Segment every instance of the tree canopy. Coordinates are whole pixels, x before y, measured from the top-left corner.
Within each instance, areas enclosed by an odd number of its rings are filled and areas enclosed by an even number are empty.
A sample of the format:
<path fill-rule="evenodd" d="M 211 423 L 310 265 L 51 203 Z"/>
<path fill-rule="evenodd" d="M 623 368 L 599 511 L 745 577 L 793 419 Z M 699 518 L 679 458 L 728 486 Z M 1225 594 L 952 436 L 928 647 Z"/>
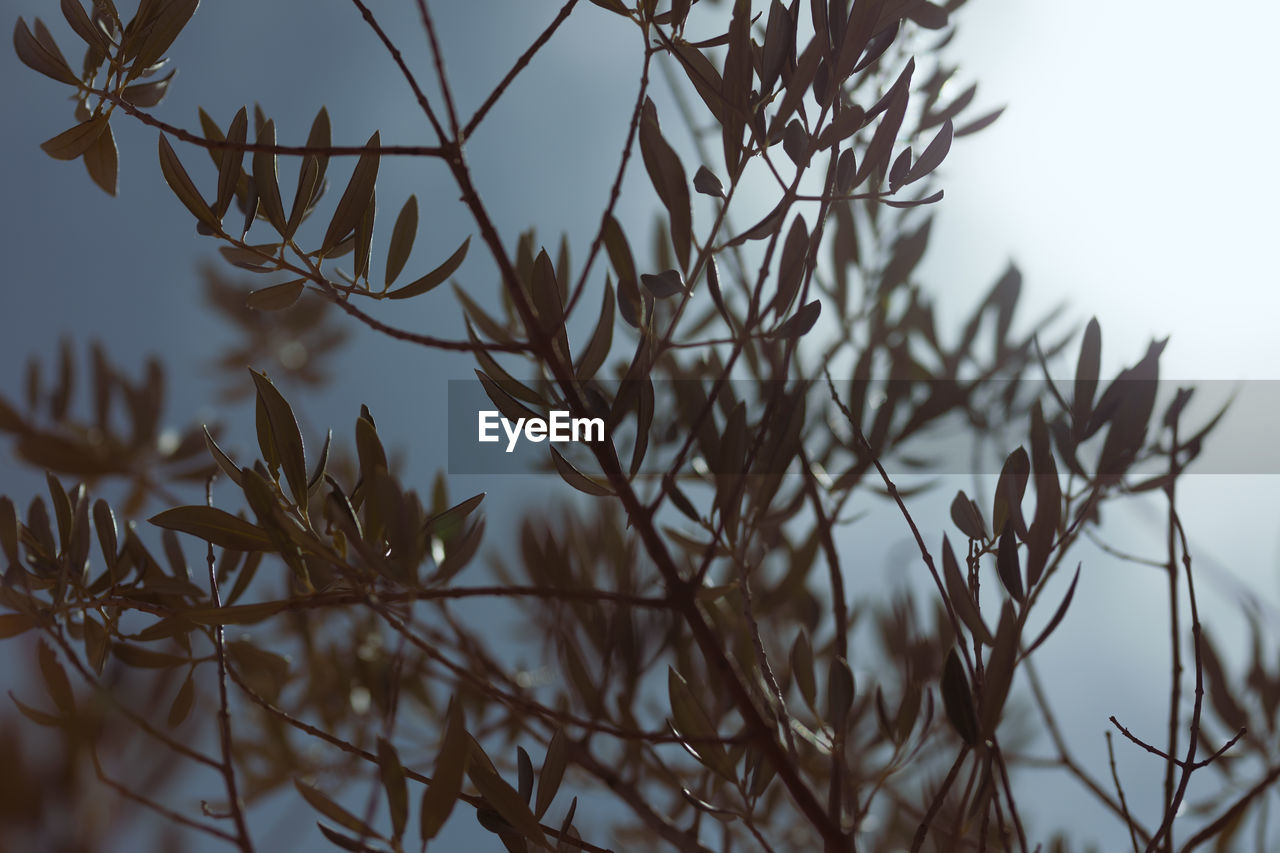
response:
<path fill-rule="evenodd" d="M 63 0 L 57 22 L 16 20 L 13 43 L 19 60 L 72 95 L 71 126 L 41 144 L 44 155 L 85 164 L 88 192 L 118 193 L 125 126 L 152 135 L 168 206 L 219 259 L 201 273 L 208 309 L 239 330 L 240 343 L 211 355 L 225 374 L 231 428 L 165 409 L 171 364 L 153 358 L 138 375 L 111 357 L 112 341 L 63 347 L 50 371 L 33 361 L 24 390 L 0 393 L 0 424 L 22 465 L 46 474 L 46 494 L 0 496 L 0 635 L 37 676 L 10 693 L 18 723 L 0 733 L 5 836 L 28 849 L 97 849 L 144 840 L 178 850 L 210 838 L 244 851 L 264 848 L 280 793 L 309 818 L 290 843 L 382 852 L 469 843 L 510 850 L 1069 850 L 1092 841 L 1091 829 L 1025 804 L 1047 772 L 1086 792 L 1136 851 L 1240 849 L 1247 832 L 1266 850 L 1280 688 L 1256 610 L 1242 609 L 1255 641 L 1245 679 L 1218 653 L 1199 615 L 1196 563 L 1179 514 L 1177 489 L 1224 413 L 1192 414 L 1193 390 L 1160 383 L 1161 340 L 1112 378 L 1101 376 L 1102 324 L 1024 317 L 1022 275 L 1011 265 L 962 316 L 941 318 L 920 272 L 950 147 L 999 119 L 944 55 L 963 0 L 568 1 L 556 7 L 480 98 L 464 99 L 446 55 L 451 36 L 427 0 L 409 4 L 415 29 L 386 26 L 388 10 L 349 0 L 349 26 L 363 28 L 428 138 L 357 137 L 320 106 L 305 136 L 284 133 L 267 104 L 176 123 L 156 108 L 182 98 L 183 45 L 200 37 L 199 0 L 140 0 L 135 10 Z M 1104 761 L 1067 736 L 1035 664 L 1064 621 L 1090 618 L 1072 603 L 1098 549 L 1138 563 L 1109 544 L 1109 507 L 1162 497 L 1165 549 L 1151 564 L 1150 594 L 1168 599 L 1166 727 L 1142 732 L 1111 716 Z M 476 169 L 467 155 L 532 64 L 560 49 L 568 20 L 627 28 L 638 71 L 615 128 L 595 127 L 591 103 L 575 107 L 575 125 L 540 129 L 621 141 L 608 182 L 544 200 L 548 208 L 603 198 L 588 234 L 548 236 L 542 222 L 503 228 L 502 184 Z M 387 440 L 390 418 L 363 405 L 334 429 L 301 415 L 347 339 L 383 335 L 433 369 L 464 356 L 474 368 L 440 407 L 451 441 L 434 482 L 413 481 Z M 861 595 L 865 558 L 846 533 L 907 539 L 910 591 L 878 598 Z M 517 513 L 456 488 L 458 474 L 534 475 L 536 497 Z M 1146 753 L 1161 778 L 1136 794 L 1116 770 L 1116 750 Z M 942 517 L 918 509 L 946 475 L 972 475 Z M 444 194 L 386 179 L 389 163 L 412 161 Z M 466 236 L 442 249 L 421 235 L 439 221 L 466 222 Z M 132 824 L 92 816 L 104 801 L 147 817 Z M 424 332 L 404 305 L 456 320 Z M 1093 660 L 1065 677 L 1087 685 L 1108 663 Z M 412 394 L 414 375 L 389 371 L 378 379 Z M 622 211 L 626 197 L 658 216 L 637 224 Z"/>

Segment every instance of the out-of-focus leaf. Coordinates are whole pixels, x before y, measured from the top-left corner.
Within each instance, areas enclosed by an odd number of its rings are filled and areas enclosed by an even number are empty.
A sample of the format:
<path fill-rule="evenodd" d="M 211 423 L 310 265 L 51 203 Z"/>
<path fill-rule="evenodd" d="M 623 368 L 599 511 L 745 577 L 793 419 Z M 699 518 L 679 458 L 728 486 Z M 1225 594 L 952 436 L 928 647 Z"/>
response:
<path fill-rule="evenodd" d="M 1001 107 L 973 121 L 968 123 L 955 131 L 955 136 L 960 137 L 972 134 L 981 131 L 995 122 L 1001 115 L 1006 107 Z"/>
<path fill-rule="evenodd" d="M 790 659 L 792 678 L 807 706 L 816 713 L 816 684 L 814 674 L 813 652 L 806 633 L 802 631 L 797 637 L 790 652 Z"/>
<path fill-rule="evenodd" d="M 954 648 L 949 651 L 944 667 L 941 682 L 941 689 L 945 711 L 953 727 L 964 743 L 972 747 L 978 740 L 978 727 L 969 686 L 962 663 Z"/>
<path fill-rule="evenodd" d="M 854 699 L 855 686 L 853 674 L 846 659 L 838 656 L 833 656 L 829 668 L 827 691 L 827 720 L 838 732 L 843 730 Z"/>
<path fill-rule="evenodd" d="M 521 746 L 517 746 L 517 754 L 518 792 L 521 798 L 529 805 L 532 800 L 534 785 L 534 774 L 531 759 L 527 751 Z"/>
<path fill-rule="evenodd" d="M 1084 438 L 1083 432 L 1092 415 L 1094 397 L 1098 383 L 1100 371 L 1101 343 L 1100 326 L 1095 316 L 1086 325 L 1077 364 L 1071 413 L 1074 435 L 1078 438 Z"/>
<path fill-rule="evenodd" d="M 1201 660 L 1204 677 L 1207 684 L 1210 701 L 1217 714 L 1229 729 L 1237 730 L 1246 726 L 1249 721 L 1247 712 L 1238 703 L 1215 648 L 1207 633 L 1201 635 Z"/>
<path fill-rule="evenodd" d="M 362 820 L 339 805 L 317 788 L 300 780 L 294 779 L 294 786 L 310 806 L 321 814 L 343 827 L 365 837 L 376 838 L 383 837 Z"/>
<path fill-rule="evenodd" d="M 23 633 L 38 625 L 33 616 L 22 613 L 2 613 L 0 617 L 0 641 Z"/>
<path fill-rule="evenodd" d="M 67 676 L 55 653 L 43 640 L 38 647 L 38 654 L 39 664 L 46 687 L 57 708 L 63 713 L 69 715 L 73 714 L 75 710 L 75 699 Z"/>
<path fill-rule="evenodd" d="M 674 668 L 668 667 L 668 683 L 673 725 L 682 739 L 682 745 L 703 764 L 731 783 L 736 783 L 734 764 L 719 739 L 719 734 L 711 718 L 686 681 Z"/>
<path fill-rule="evenodd" d="M 464 735 L 464 740 L 469 742 L 472 756 L 466 767 L 466 773 L 483 797 L 502 819 L 531 843 L 540 847 L 546 847 L 545 837 L 536 818 L 528 805 L 515 789 L 506 782 L 492 767 L 480 746 L 470 735 Z"/>
<path fill-rule="evenodd" d="M 183 682 L 170 707 L 166 723 L 171 728 L 176 728 L 187 718 L 192 708 L 194 700 L 194 686 L 190 672 Z"/>
<path fill-rule="evenodd" d="M 111 650 L 112 654 L 120 661 L 130 667 L 150 669 L 166 669 L 190 664 L 191 660 L 186 657 L 153 650 L 144 646 L 127 643 L 113 643 Z"/>
<path fill-rule="evenodd" d="M 794 219 L 783 246 L 777 276 L 777 291 L 769 306 L 780 316 L 786 313 L 797 294 L 803 281 L 809 245 L 809 236 L 803 216 L 798 216 Z"/>
<path fill-rule="evenodd" d="M 403 835 L 408 816 L 408 790 L 404 771 L 395 748 L 386 738 L 379 737 L 377 755 L 383 786 L 387 794 L 388 804 L 393 826 L 393 839 L 400 839 Z"/>
<path fill-rule="evenodd" d="M 1056 465 L 1052 452 L 1050 435 L 1039 401 L 1033 404 L 1031 415 L 1031 429 L 1032 461 L 1034 466 L 1037 497 L 1035 516 L 1027 532 L 1026 541 L 1028 546 L 1027 577 L 1028 588 L 1033 588 L 1039 581 L 1056 537 L 1061 514 L 1061 492 Z"/>
<path fill-rule="evenodd" d="M 1079 577 L 1080 567 L 1078 566 L 1072 581 L 1064 598 L 1048 624 L 1038 637 L 1025 651 L 1024 656 L 1028 656 L 1050 636 L 1064 618 L 1072 600 Z"/>
<path fill-rule="evenodd" d="M 557 729 L 549 743 L 542 767 L 538 777 L 538 783 L 534 814 L 539 820 L 545 814 L 560 787 L 567 761 L 567 740 L 562 730 Z"/>
<path fill-rule="evenodd" d="M 17 699 L 13 692 L 9 691 L 10 699 L 24 716 L 41 726 L 60 728 L 66 727 L 70 721 L 62 717 L 40 711 L 29 706 Z"/>

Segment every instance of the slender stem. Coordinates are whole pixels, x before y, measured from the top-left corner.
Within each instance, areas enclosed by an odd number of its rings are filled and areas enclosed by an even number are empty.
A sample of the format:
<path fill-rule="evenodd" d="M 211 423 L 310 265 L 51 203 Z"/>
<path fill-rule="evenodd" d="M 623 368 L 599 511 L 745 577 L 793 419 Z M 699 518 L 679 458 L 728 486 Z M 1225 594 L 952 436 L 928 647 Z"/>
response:
<path fill-rule="evenodd" d="M 969 745 L 963 745 L 960 750 L 947 775 L 932 799 L 928 808 L 917 829 L 912 842 L 911 853 L 918 853 L 926 840 L 930 825 L 943 804 L 969 752 Z"/>
<path fill-rule="evenodd" d="M 1111 772 L 1121 807 L 1125 815 L 1125 820 L 1129 833 L 1133 853 L 1139 853 L 1139 844 L 1134 827 L 1134 822 L 1130 814 L 1123 788 L 1119 778 L 1115 757 L 1112 734 L 1108 730 L 1105 734 Z"/>
<path fill-rule="evenodd" d="M 228 699 L 227 680 L 227 662 L 223 625 L 219 624 L 212 627 L 217 662 L 219 699 L 218 720 L 221 755 L 220 767 L 229 801 L 229 810 L 235 826 L 238 846 L 245 853 L 252 853 L 253 847 L 239 794 L 234 764 L 233 745 Z M 209 543 L 206 557 L 211 598 L 214 607 L 220 609 L 222 605 L 216 574 L 216 566 L 213 545 Z M 206 505 L 212 507 L 212 476 L 206 482 Z"/>
<path fill-rule="evenodd" d="M 250 153 L 269 153 L 279 155 L 300 157 L 310 155 L 337 156 L 360 156 L 372 152 L 387 156 L 433 157 L 440 158 L 448 156 L 449 149 L 438 146 L 390 145 L 373 147 L 367 146 L 296 146 L 248 142 L 238 143 L 226 140 L 213 140 L 161 120 L 123 100 L 120 96 L 106 90 L 85 89 L 90 93 L 97 95 L 111 102 L 124 112 L 145 124 L 154 127 L 179 140 L 210 150 L 218 151 L 230 149 Z"/>
<path fill-rule="evenodd" d="M 458 142 L 463 143 L 472 136 L 476 128 L 516 78 L 529 64 L 533 57 L 551 38 L 572 12 L 579 0 L 567 0 L 551 23 L 521 55 L 513 66 L 489 95 L 463 129 Z"/>

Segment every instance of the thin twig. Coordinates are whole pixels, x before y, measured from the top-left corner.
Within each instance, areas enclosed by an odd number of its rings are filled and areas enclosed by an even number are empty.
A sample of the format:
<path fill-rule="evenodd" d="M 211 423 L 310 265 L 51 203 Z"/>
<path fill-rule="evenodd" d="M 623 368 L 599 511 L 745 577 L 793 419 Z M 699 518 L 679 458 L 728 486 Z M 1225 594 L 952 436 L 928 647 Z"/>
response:
<path fill-rule="evenodd" d="M 91 747 L 89 751 L 97 779 L 102 783 L 127 799 L 153 811 L 174 823 L 195 829 L 234 844 L 239 844 L 239 838 L 223 830 L 185 816 L 137 792 L 108 776 L 102 766 L 95 747 Z"/>
<path fill-rule="evenodd" d="M 1129 832 L 1133 853 L 1139 853 L 1139 844 L 1134 827 L 1134 822 L 1128 809 L 1127 802 L 1118 773 L 1115 757 L 1112 734 L 1108 730 L 1105 734 L 1112 778 L 1115 785 L 1120 804 L 1125 814 L 1125 821 Z"/>
<path fill-rule="evenodd" d="M 85 91 L 108 100 L 124 112 L 145 124 L 154 127 L 179 140 L 213 151 L 234 150 L 249 153 L 268 153 L 287 156 L 321 155 L 326 156 L 359 156 L 369 153 L 390 156 L 432 157 L 439 158 L 448 156 L 448 149 L 438 146 L 388 145 L 380 146 L 295 146 L 249 142 L 239 143 L 226 140 L 213 140 L 156 118 L 109 91 L 86 88 Z"/>
<path fill-rule="evenodd" d="M 941 808 L 969 752 L 969 747 L 966 743 L 961 748 L 947 775 L 933 798 L 914 835 L 910 853 L 918 853 L 926 840 L 930 824 Z"/>
<path fill-rule="evenodd" d="M 371 11 L 362 0 L 351 0 L 394 61 L 413 93 L 417 102 L 430 123 L 443 147 L 447 138 L 443 128 L 437 118 L 428 98 L 414 75 L 405 62 L 401 53 L 378 22 Z M 440 155 L 450 159 L 456 154 L 456 146 L 445 146 L 446 150 Z"/>
<path fill-rule="evenodd" d="M 463 129 L 459 141 L 463 143 L 470 138 L 475 129 L 515 79 L 528 65 L 534 56 L 551 38 L 559 27 L 568 17 L 579 0 L 568 0 L 551 23 L 520 56 L 514 65 L 492 91 Z"/>
<path fill-rule="evenodd" d="M 445 103 L 446 110 L 453 139 L 456 145 L 461 146 L 464 139 L 445 68 L 443 54 L 436 33 L 433 19 L 430 13 L 426 0 L 417 0 L 420 17 L 428 38 L 440 87 Z"/>
<path fill-rule="evenodd" d="M 221 753 L 220 767 L 228 798 L 230 814 L 235 825 L 238 845 L 244 853 L 252 853 L 253 847 L 239 794 L 234 764 L 232 732 L 228 701 L 227 678 L 227 663 L 223 624 L 213 625 L 213 638 L 215 647 L 218 673 L 219 707 L 217 712 Z M 207 546 L 207 564 L 211 598 L 214 607 L 220 609 L 222 605 L 216 575 L 216 566 L 213 546 L 210 542 Z M 206 506 L 213 507 L 212 488 L 213 477 L 206 479 Z"/>

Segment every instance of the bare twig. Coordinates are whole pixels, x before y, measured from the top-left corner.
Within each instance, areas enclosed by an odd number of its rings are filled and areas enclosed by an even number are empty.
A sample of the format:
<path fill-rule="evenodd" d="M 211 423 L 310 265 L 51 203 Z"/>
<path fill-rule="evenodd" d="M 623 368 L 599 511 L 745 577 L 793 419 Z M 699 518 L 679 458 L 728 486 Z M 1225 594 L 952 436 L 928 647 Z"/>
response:
<path fill-rule="evenodd" d="M 458 142 L 463 143 L 471 137 L 476 128 L 518 75 L 526 68 L 534 56 L 551 38 L 572 12 L 579 0 L 567 0 L 551 23 L 521 55 L 513 66 L 487 97 L 463 129 Z"/>
<path fill-rule="evenodd" d="M 231 722 L 228 703 L 226 650 L 223 625 L 213 625 L 213 637 L 216 653 L 218 676 L 219 706 L 217 715 L 221 753 L 220 768 L 228 798 L 230 814 L 236 830 L 237 844 L 244 853 L 253 853 L 253 846 L 244 814 L 244 808 L 239 796 L 234 761 Z M 213 544 L 208 543 L 206 556 L 211 598 L 214 608 L 221 608 L 222 604 L 216 576 L 216 568 Z M 206 505 L 212 507 L 212 476 L 206 482 Z"/>

